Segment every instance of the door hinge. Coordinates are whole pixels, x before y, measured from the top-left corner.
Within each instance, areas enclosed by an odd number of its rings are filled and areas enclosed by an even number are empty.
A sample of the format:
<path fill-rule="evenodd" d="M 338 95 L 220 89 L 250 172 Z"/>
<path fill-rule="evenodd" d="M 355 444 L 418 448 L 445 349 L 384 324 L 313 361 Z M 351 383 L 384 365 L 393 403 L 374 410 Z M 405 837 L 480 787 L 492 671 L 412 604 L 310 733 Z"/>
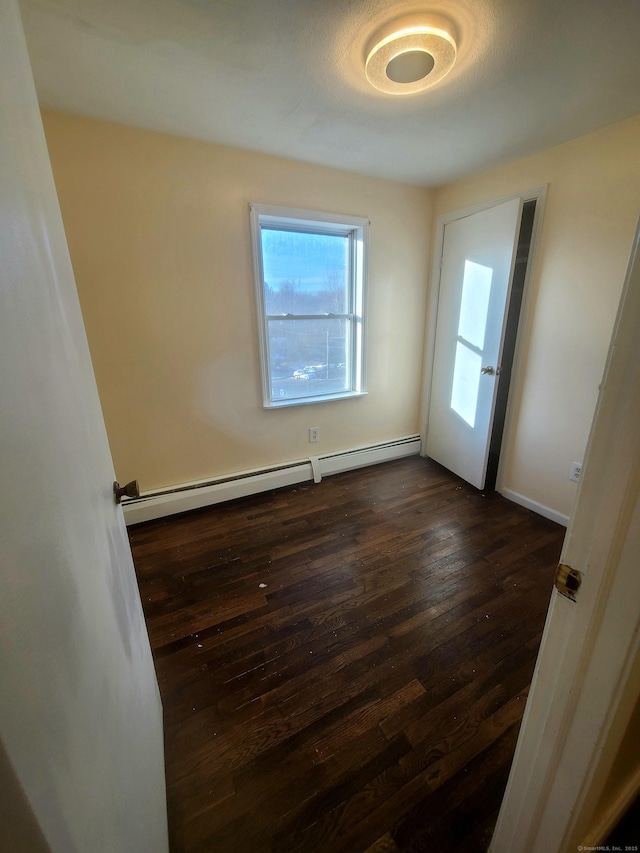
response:
<path fill-rule="evenodd" d="M 559 563 L 555 578 L 555 587 L 561 594 L 573 601 L 576 601 L 576 594 L 582 582 L 582 573 L 565 564 Z"/>

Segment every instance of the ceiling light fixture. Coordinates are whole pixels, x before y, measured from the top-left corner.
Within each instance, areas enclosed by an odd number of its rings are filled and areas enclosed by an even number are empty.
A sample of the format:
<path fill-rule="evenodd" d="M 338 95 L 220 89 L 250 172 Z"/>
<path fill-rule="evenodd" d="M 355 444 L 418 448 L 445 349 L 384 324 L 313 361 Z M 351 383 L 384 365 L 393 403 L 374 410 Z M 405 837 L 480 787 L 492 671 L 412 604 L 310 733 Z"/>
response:
<path fill-rule="evenodd" d="M 391 23 L 377 32 L 367 46 L 365 68 L 366 77 L 374 88 L 389 94 L 413 94 L 431 87 L 449 73 L 455 62 L 457 49 L 453 27 L 449 21 L 439 16 L 412 16 Z"/>

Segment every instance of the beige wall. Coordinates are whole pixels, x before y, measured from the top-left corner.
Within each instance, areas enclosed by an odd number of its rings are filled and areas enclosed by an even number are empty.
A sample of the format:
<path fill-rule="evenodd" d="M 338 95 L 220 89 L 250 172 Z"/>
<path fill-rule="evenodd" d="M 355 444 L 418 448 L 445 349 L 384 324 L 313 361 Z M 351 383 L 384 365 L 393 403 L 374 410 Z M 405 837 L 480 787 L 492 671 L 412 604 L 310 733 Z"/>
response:
<path fill-rule="evenodd" d="M 571 461 L 582 461 L 640 207 L 640 115 L 604 129 L 499 168 L 478 174 L 440 189 L 436 196 L 436 216 L 549 183 L 540 251 L 531 293 L 531 308 L 523 334 L 525 360 L 514 395 L 513 439 L 506 462 L 504 487 L 561 514 L 570 514 L 576 487 L 568 478 Z"/>
<path fill-rule="evenodd" d="M 44 113 L 44 124 L 116 471 L 121 482 L 136 477 L 144 490 L 306 457 L 417 433 L 432 212 L 430 190 L 54 112 Z M 248 208 L 249 201 L 364 216 L 371 220 L 368 346 L 368 397 L 269 411 L 262 409 Z M 308 445 L 309 426 L 320 427 L 320 444 Z"/>
<path fill-rule="evenodd" d="M 512 394 L 514 419 L 505 467 L 504 487 L 560 514 L 570 513 L 576 487 L 568 478 L 571 462 L 582 460 L 640 203 L 640 116 L 515 162 L 432 191 L 263 155 L 46 111 L 45 128 L 118 478 L 125 481 L 136 476 L 145 490 L 238 471 L 419 432 L 419 402 L 426 293 L 433 216 L 545 184 L 549 184 L 540 251 L 531 290 L 530 312 L 523 331 L 522 368 Z M 267 412 L 261 403 L 248 215 L 248 201 L 310 208 L 369 217 L 372 224 L 369 292 L 368 397 Z M 307 427 L 320 426 L 321 444 L 309 446 Z"/>

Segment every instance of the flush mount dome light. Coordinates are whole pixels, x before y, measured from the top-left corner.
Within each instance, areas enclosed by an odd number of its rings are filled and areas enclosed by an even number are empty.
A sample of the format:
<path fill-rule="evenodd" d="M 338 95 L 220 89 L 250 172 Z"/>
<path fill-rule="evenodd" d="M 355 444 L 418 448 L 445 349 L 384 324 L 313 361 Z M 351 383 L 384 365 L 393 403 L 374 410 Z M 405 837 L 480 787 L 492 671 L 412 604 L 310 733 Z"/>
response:
<path fill-rule="evenodd" d="M 392 23 L 377 32 L 369 43 L 366 53 L 365 71 L 368 81 L 377 89 L 388 94 L 413 94 L 427 89 L 442 79 L 453 68 L 457 50 L 453 27 L 450 22 L 440 16 L 412 16 Z"/>

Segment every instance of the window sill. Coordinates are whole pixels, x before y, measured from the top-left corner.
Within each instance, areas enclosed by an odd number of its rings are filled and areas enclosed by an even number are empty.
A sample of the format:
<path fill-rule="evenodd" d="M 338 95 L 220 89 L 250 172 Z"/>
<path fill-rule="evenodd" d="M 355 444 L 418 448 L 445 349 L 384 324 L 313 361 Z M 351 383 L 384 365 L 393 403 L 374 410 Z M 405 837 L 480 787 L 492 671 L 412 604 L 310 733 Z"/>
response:
<path fill-rule="evenodd" d="M 311 404 L 331 402 L 362 397 L 367 395 L 367 391 L 357 391 L 338 394 L 319 395 L 306 398 L 288 399 L 275 401 L 263 404 L 263 408 L 267 410 L 271 410 Z"/>

